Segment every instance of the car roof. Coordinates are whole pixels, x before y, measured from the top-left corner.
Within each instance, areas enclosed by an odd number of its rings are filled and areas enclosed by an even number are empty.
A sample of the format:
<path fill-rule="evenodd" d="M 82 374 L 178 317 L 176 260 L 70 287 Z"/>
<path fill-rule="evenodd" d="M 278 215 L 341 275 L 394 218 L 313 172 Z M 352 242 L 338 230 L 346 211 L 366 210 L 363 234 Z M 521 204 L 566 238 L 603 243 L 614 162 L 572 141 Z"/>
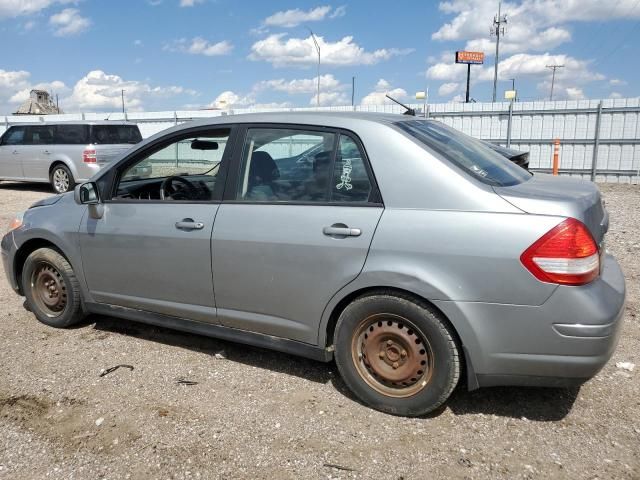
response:
<path fill-rule="evenodd" d="M 356 123 L 369 122 L 387 124 L 410 120 L 420 119 L 420 117 L 386 113 L 344 111 L 340 112 L 330 111 L 291 111 L 287 112 L 270 112 L 223 115 L 190 121 L 187 126 L 194 127 L 212 125 L 219 125 L 245 123 L 280 123 L 337 126 L 338 122 L 342 126 L 350 122 Z"/>
<path fill-rule="evenodd" d="M 51 121 L 29 122 L 19 122 L 11 123 L 9 127 L 18 126 L 35 126 L 58 125 L 129 125 L 133 126 L 138 125 L 134 122 L 128 121 L 121 121 L 115 120 L 111 121 L 103 120 L 75 120 L 65 120 L 63 121 Z"/>

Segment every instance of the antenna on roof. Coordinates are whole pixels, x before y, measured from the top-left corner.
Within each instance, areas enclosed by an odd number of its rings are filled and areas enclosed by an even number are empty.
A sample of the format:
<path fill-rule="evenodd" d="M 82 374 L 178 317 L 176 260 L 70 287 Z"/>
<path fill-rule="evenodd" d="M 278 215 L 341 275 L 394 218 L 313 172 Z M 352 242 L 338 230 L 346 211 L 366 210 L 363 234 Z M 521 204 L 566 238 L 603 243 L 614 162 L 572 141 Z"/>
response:
<path fill-rule="evenodd" d="M 408 106 L 395 99 L 387 94 L 385 94 L 385 96 L 394 102 L 406 109 L 406 110 L 403 114 L 403 115 L 407 115 L 416 116 L 416 112 L 415 109 L 411 108 Z"/>

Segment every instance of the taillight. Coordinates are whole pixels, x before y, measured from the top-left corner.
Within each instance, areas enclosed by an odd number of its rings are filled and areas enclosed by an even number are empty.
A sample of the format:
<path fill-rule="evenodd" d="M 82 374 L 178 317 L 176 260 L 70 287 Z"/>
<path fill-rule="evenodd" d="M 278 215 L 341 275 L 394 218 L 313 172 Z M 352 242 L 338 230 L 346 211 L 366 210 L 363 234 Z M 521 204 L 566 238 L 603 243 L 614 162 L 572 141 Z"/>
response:
<path fill-rule="evenodd" d="M 82 158 L 84 163 L 95 163 L 97 162 L 97 158 L 96 151 L 95 149 L 86 149 L 83 151 Z"/>
<path fill-rule="evenodd" d="M 598 276 L 600 269 L 600 257 L 596 243 L 586 226 L 581 222 L 573 218 L 568 218 L 545 234 L 525 251 L 520 258 L 524 266 L 538 279 L 545 282 L 567 285 L 582 285 L 590 282 Z"/>

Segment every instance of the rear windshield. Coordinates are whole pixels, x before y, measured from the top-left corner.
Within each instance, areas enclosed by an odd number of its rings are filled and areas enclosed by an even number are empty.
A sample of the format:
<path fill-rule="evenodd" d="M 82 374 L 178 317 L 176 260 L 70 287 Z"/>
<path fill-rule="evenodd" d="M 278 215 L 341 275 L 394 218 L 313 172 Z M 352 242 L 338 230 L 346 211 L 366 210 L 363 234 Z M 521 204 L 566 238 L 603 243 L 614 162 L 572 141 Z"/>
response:
<path fill-rule="evenodd" d="M 142 139 L 139 129 L 136 125 L 93 125 L 91 135 L 91 143 L 96 144 L 135 144 L 141 141 Z"/>
<path fill-rule="evenodd" d="M 478 140 L 464 134 L 439 122 L 423 120 L 411 120 L 394 123 L 397 127 L 422 144 L 436 152 L 455 165 L 485 183 L 495 186 L 508 186 L 521 183 L 530 178 L 531 174 L 522 168 L 516 165 Z"/>

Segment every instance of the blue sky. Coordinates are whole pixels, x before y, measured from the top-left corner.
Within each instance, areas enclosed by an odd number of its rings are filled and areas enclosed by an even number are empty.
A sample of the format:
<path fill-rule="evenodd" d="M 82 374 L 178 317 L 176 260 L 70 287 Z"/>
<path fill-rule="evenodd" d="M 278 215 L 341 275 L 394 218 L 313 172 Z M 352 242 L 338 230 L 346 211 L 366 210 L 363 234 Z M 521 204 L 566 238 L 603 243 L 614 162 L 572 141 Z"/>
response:
<path fill-rule="evenodd" d="M 0 58 L 0 114 L 11 113 L 34 86 L 57 93 L 65 112 L 119 110 L 120 92 L 124 88 L 129 110 L 162 110 L 257 106 L 308 106 L 316 103 L 316 54 L 308 28 L 314 30 L 321 47 L 321 104 L 351 104 L 351 77 L 356 76 L 355 103 L 381 103 L 386 92 L 410 102 L 416 92 L 429 87 L 431 102 L 459 101 L 463 98 L 466 67 L 454 63 L 454 50 L 477 50 L 486 52 L 485 66 L 473 66 L 471 96 L 479 101 L 490 101 L 492 93 L 494 40 L 488 34 L 498 1 L 479 0 L 423 1 L 338 1 L 334 3 L 313 1 L 183 0 L 0 0 L 0 44 L 5 47 Z M 524 100 L 548 99 L 551 73 L 546 64 L 563 64 L 556 78 L 555 99 L 638 97 L 639 68 L 636 49 L 640 43 L 640 0 L 520 0 L 504 2 L 502 8 L 508 19 L 507 30 L 501 42 L 499 99 L 515 77 L 519 97 Z"/>

